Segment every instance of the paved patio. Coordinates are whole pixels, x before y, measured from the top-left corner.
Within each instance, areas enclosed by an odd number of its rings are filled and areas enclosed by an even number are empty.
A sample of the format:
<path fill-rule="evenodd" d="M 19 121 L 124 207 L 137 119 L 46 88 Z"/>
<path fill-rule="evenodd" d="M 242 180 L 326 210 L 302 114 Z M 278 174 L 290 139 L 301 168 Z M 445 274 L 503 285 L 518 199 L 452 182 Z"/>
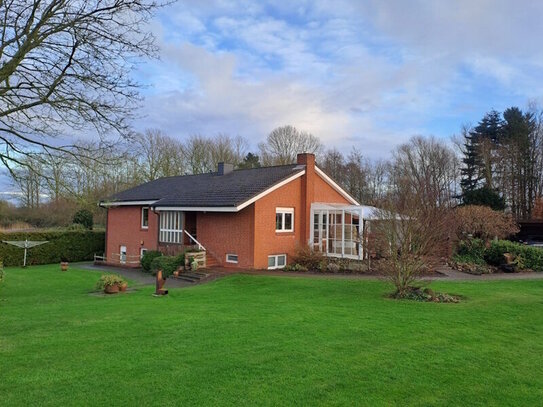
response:
<path fill-rule="evenodd" d="M 113 273 L 118 274 L 125 278 L 135 282 L 139 285 L 155 285 L 155 277 L 149 274 L 145 273 L 139 268 L 136 269 L 120 267 L 106 266 L 95 265 L 91 262 L 83 262 L 81 263 L 74 263 L 73 266 L 76 267 L 94 272 L 105 273 Z M 166 288 L 173 288 L 190 286 L 195 284 L 186 281 L 171 278 L 167 279 Z"/>

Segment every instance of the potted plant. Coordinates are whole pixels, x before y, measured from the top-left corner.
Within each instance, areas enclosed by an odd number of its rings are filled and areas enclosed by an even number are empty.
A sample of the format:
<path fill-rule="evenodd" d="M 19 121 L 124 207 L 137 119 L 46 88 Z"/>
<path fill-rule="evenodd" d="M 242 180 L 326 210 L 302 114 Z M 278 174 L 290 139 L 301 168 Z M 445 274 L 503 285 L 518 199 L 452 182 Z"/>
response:
<path fill-rule="evenodd" d="M 191 265 L 191 269 L 192 271 L 196 271 L 198 268 L 198 262 L 196 260 L 192 260 Z"/>
<path fill-rule="evenodd" d="M 194 270 L 193 265 L 194 261 L 194 257 L 190 256 L 185 256 L 186 260 L 185 262 L 187 266 L 187 270 Z"/>
<path fill-rule="evenodd" d="M 183 252 L 175 257 L 175 265 L 176 267 L 173 273 L 174 277 L 178 277 L 184 271 L 185 267 L 186 260 L 185 255 Z"/>
<path fill-rule="evenodd" d="M 118 288 L 119 286 L 119 291 L 122 292 L 126 292 L 127 288 L 127 282 L 123 280 L 120 284 L 119 282 Z"/>
<path fill-rule="evenodd" d="M 61 271 L 67 271 L 68 269 L 69 264 L 67 258 L 65 257 L 61 257 L 61 261 L 60 265 L 61 267 Z"/>
<path fill-rule="evenodd" d="M 126 284 L 125 280 L 121 276 L 113 274 L 103 274 L 97 284 L 97 289 L 103 289 L 106 294 L 112 294 L 120 292 L 120 287 L 124 284 Z"/>

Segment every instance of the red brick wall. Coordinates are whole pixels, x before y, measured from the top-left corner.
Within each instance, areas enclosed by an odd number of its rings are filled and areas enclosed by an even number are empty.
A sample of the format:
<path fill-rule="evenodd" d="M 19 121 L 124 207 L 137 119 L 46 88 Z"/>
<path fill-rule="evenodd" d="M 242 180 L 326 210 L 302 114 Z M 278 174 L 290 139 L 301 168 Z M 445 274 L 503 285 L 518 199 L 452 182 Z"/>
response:
<path fill-rule="evenodd" d="M 353 205 L 345 198 L 334 189 L 325 181 L 317 174 L 315 174 L 314 185 L 314 193 L 313 202 L 326 203 L 335 203 L 346 204 Z"/>
<path fill-rule="evenodd" d="M 255 202 L 255 246 L 254 267 L 258 269 L 266 269 L 268 266 L 268 255 L 277 254 L 287 254 L 287 261 L 294 254 L 297 246 L 301 240 L 303 216 L 301 212 L 302 208 L 302 179 L 300 177 L 281 187 Z M 276 232 L 275 216 L 277 207 L 281 207 L 294 208 L 294 232 Z"/>
<path fill-rule="evenodd" d="M 158 215 L 149 210 L 149 229 L 141 229 L 141 206 L 120 206 L 108 208 L 106 232 L 107 239 L 106 246 L 106 255 L 108 262 L 113 263 L 118 262 L 120 250 L 120 246 L 127 246 L 127 256 L 139 256 L 141 247 L 151 250 L 156 250 L 158 238 Z M 129 257 L 130 261 L 136 259 L 135 257 Z"/>
<path fill-rule="evenodd" d="M 223 265 L 227 267 L 253 267 L 254 255 L 254 223 L 255 219 L 254 204 L 236 213 L 223 213 L 199 212 L 197 215 L 197 239 L 206 249 L 213 256 Z M 226 253 L 238 255 L 238 264 L 225 263 Z"/>
<path fill-rule="evenodd" d="M 311 169 L 303 176 L 272 192 L 259 200 L 255 204 L 255 243 L 254 268 L 263 269 L 267 268 L 268 262 L 268 255 L 287 253 L 287 262 L 291 262 L 292 258 L 295 254 L 297 246 L 301 244 L 307 244 L 309 237 L 310 224 L 309 220 L 311 203 L 318 202 L 350 204 L 349 202 Z M 275 232 L 275 215 L 277 207 L 285 207 L 294 208 L 294 232 Z M 306 181 L 310 187 L 309 191 L 305 190 Z M 307 164 L 312 165 L 313 160 Z"/>

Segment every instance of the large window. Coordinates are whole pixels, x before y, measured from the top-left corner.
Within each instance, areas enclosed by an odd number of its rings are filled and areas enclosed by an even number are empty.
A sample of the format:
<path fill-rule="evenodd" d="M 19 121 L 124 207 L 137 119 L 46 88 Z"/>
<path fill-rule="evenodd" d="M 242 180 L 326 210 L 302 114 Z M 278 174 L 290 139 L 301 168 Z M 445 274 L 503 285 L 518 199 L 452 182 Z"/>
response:
<path fill-rule="evenodd" d="M 142 207 L 141 218 L 141 227 L 144 229 L 148 229 L 149 213 L 149 208 L 147 207 Z"/>
<path fill-rule="evenodd" d="M 160 213 L 160 226 L 159 241 L 166 243 L 177 243 L 181 244 L 183 241 L 183 212 L 179 211 L 164 211 Z"/>
<path fill-rule="evenodd" d="M 284 268 L 286 265 L 286 254 L 281 254 L 277 255 L 274 255 L 268 256 L 268 269 L 277 269 Z"/>
<path fill-rule="evenodd" d="M 360 207 L 352 206 L 348 206 L 344 209 L 338 209 L 338 206 L 329 205 L 326 209 L 316 208 L 313 209 L 312 236 L 313 249 L 327 254 L 331 256 L 353 258 L 362 258 L 362 238 L 363 228 L 362 213 Z"/>
<path fill-rule="evenodd" d="M 294 232 L 294 208 L 276 208 L 276 232 Z"/>

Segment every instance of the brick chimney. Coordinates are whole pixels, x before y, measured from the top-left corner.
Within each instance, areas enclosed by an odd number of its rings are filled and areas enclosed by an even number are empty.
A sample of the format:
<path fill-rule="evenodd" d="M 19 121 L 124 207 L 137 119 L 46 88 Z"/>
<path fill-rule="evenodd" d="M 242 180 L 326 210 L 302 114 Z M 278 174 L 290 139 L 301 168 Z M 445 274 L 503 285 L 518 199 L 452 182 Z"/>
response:
<path fill-rule="evenodd" d="M 315 155 L 311 153 L 301 153 L 297 155 L 297 164 L 301 165 L 305 165 L 305 174 L 302 178 L 302 198 L 301 219 L 303 220 L 302 224 L 301 243 L 305 244 L 309 243 L 310 235 L 310 227 L 311 221 L 310 217 L 311 211 L 311 204 L 314 200 L 315 174 Z"/>
<path fill-rule="evenodd" d="M 230 173 L 233 172 L 234 168 L 234 166 L 235 165 L 222 162 L 219 162 L 218 165 L 218 175 L 225 175 Z"/>

